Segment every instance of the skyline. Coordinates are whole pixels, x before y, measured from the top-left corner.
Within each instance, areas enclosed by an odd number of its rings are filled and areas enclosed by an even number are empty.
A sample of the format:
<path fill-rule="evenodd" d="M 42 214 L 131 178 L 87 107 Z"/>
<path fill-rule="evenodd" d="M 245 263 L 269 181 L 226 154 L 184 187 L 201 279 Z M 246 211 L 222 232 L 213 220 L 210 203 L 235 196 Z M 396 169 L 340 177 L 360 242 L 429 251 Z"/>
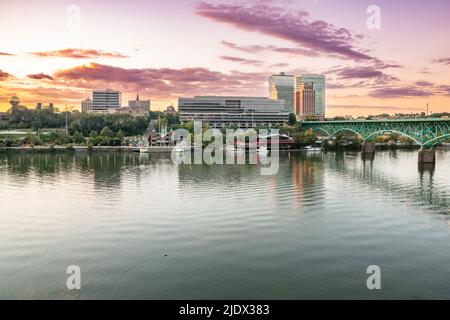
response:
<path fill-rule="evenodd" d="M 296 1 L 208 1 L 172 0 L 164 2 L 129 1 L 125 5 L 117 1 L 97 1 L 93 3 L 83 0 L 72 3 L 68 1 L 32 1 L 20 0 L 13 3 L 0 2 L 0 112 L 8 109 L 10 96 L 17 95 L 25 105 L 33 106 L 38 102 L 46 103 L 53 102 L 57 107 L 66 104 L 80 108 L 81 100 L 91 95 L 92 89 L 112 88 L 123 92 L 125 101 L 134 99 L 137 93 L 152 101 L 152 109 L 163 109 L 169 104 L 177 105 L 178 98 L 199 95 L 232 95 L 267 96 L 268 76 L 282 72 L 289 74 L 313 73 L 327 75 L 327 116 L 418 112 L 425 111 L 427 102 L 433 112 L 450 111 L 450 85 L 447 75 L 450 70 L 450 46 L 446 33 L 449 28 L 450 2 L 442 0 L 429 1 L 426 6 L 418 0 L 391 3 L 385 0 L 377 2 L 381 10 L 381 30 L 369 30 L 365 24 L 369 16 L 366 11 L 373 1 L 344 0 L 338 3 L 318 0 Z M 68 18 L 73 16 L 73 3 L 81 9 L 79 27 L 67 26 Z"/>

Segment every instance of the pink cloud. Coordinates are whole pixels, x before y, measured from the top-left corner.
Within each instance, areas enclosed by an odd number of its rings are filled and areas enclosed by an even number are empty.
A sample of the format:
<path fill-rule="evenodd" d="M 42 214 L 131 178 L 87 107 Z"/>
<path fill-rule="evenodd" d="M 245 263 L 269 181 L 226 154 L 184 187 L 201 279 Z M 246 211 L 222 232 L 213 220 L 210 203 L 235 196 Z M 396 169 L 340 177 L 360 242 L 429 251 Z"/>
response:
<path fill-rule="evenodd" d="M 126 58 L 127 56 L 120 53 L 114 52 L 108 52 L 100 50 L 88 49 L 82 49 L 69 48 L 65 49 L 49 51 L 34 52 L 30 54 L 40 57 L 58 57 L 80 59 L 90 59 L 103 57 L 110 58 Z"/>
<path fill-rule="evenodd" d="M 37 73 L 39 74 L 31 74 L 26 77 L 37 80 L 41 80 L 44 79 L 49 80 L 53 80 L 53 77 L 47 74 L 41 73 Z"/>
<path fill-rule="evenodd" d="M 1 70 L 0 71 L 0 81 L 4 81 L 9 79 L 12 78 L 12 75 L 8 73 Z"/>
<path fill-rule="evenodd" d="M 255 60 L 242 58 L 239 57 L 229 56 L 224 55 L 224 56 L 219 57 L 223 60 L 240 63 L 246 65 L 250 65 L 259 66 L 263 64 L 263 61 L 259 60 Z"/>
<path fill-rule="evenodd" d="M 53 75 L 56 82 L 62 85 L 91 89 L 98 88 L 113 88 L 121 90 L 125 92 L 135 92 L 140 91 L 157 98 L 177 97 L 183 95 L 231 94 L 238 93 L 259 91 L 264 92 L 267 79 L 267 75 L 260 73 L 253 73 L 234 71 L 228 73 L 224 73 L 210 70 L 206 68 L 184 68 L 180 69 L 160 68 L 129 69 L 94 63 L 87 65 L 83 65 L 68 69 L 60 70 Z"/>
<path fill-rule="evenodd" d="M 373 60 L 374 58 L 365 53 L 361 50 L 356 49 L 354 44 L 360 36 L 356 36 L 350 31 L 344 28 L 337 28 L 333 25 L 321 20 L 310 21 L 309 13 L 302 11 L 287 11 L 283 8 L 271 6 L 266 4 L 257 4 L 248 6 L 239 4 L 224 4 L 212 5 L 201 1 L 197 6 L 196 10 L 197 14 L 215 21 L 226 23 L 234 26 L 243 30 L 257 32 L 276 37 L 281 39 L 288 40 L 310 50 L 321 53 L 346 59 L 357 60 Z"/>

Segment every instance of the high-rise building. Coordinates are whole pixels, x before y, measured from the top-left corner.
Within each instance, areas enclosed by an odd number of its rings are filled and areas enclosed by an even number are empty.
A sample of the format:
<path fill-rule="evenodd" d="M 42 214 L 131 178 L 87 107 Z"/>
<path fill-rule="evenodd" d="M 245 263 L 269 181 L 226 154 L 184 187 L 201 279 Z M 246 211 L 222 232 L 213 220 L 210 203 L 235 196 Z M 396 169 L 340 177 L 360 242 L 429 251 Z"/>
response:
<path fill-rule="evenodd" d="M 304 117 L 313 116 L 322 118 L 325 117 L 325 77 L 324 75 L 305 74 L 295 78 L 295 82 L 296 98 L 298 91 L 300 97 L 305 95 L 301 90 L 311 90 L 311 84 L 314 91 L 314 110 L 310 110 L 309 106 L 303 109 L 301 105 L 295 106 L 297 117 Z M 307 92 L 305 96 L 310 96 L 311 94 Z M 296 103 L 301 101 L 296 99 Z"/>
<path fill-rule="evenodd" d="M 225 96 L 197 96 L 193 98 L 180 98 L 178 108 L 181 123 L 195 120 L 199 120 L 216 128 L 225 127 L 232 125 L 242 128 L 250 128 L 259 125 L 268 126 L 287 123 L 289 118 L 289 113 L 283 111 L 284 105 L 284 100 L 274 100 L 263 97 L 247 97 Z"/>
<path fill-rule="evenodd" d="M 108 111 L 120 109 L 122 101 L 121 92 L 109 89 L 104 90 L 93 90 L 93 100 L 92 111 Z"/>
<path fill-rule="evenodd" d="M 293 75 L 287 75 L 283 72 L 277 75 L 273 75 L 269 77 L 269 98 L 277 100 L 284 100 L 285 102 L 283 111 L 291 113 L 295 112 L 294 111 L 294 97 L 295 83 L 295 79 Z"/>
<path fill-rule="evenodd" d="M 91 99 L 89 97 L 81 102 L 81 109 L 83 113 L 87 113 L 93 110 L 93 103 Z"/>
<path fill-rule="evenodd" d="M 300 117 L 315 116 L 315 94 L 314 87 L 313 83 L 309 82 L 303 82 L 295 93 L 295 111 L 296 115 Z"/>

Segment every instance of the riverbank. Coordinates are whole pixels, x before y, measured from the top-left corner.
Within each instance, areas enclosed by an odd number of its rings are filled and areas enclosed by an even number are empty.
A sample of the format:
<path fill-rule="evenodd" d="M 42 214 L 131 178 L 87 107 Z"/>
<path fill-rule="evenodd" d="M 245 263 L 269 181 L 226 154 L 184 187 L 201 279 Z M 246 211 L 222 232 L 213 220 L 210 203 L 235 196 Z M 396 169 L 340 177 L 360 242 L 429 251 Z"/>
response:
<path fill-rule="evenodd" d="M 134 146 L 32 146 L 22 146 L 20 147 L 0 147 L 0 152 L 12 151 L 21 152 L 139 152 L 139 148 Z M 170 153 L 174 147 L 171 146 L 153 146 L 149 148 L 149 153 Z"/>

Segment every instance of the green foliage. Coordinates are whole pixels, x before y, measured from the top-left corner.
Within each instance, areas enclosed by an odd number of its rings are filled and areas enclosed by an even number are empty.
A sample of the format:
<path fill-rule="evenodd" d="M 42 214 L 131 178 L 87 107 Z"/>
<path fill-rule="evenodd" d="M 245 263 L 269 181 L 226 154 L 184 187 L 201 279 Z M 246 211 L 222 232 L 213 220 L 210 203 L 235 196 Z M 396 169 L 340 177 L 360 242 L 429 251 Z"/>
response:
<path fill-rule="evenodd" d="M 304 132 L 303 137 L 303 142 L 306 144 L 312 144 L 316 142 L 317 141 L 317 137 L 313 130 L 312 129 L 308 129 Z"/>
<path fill-rule="evenodd" d="M 288 124 L 292 126 L 296 124 L 297 124 L 297 118 L 295 114 L 296 113 L 290 113 L 289 116 Z"/>
<path fill-rule="evenodd" d="M 81 144 L 85 142 L 85 138 L 84 137 L 80 132 L 76 131 L 73 135 L 72 137 L 74 142 L 78 144 Z"/>
<path fill-rule="evenodd" d="M 114 135 L 114 134 L 110 128 L 106 126 L 101 130 L 100 135 L 102 137 L 112 138 Z"/>
<path fill-rule="evenodd" d="M 82 132 L 83 129 L 78 121 L 71 123 L 68 128 L 69 134 L 73 136 L 76 132 Z"/>
<path fill-rule="evenodd" d="M 124 139 L 124 134 L 122 130 L 119 130 L 116 135 L 116 139 L 117 138 L 122 142 Z"/>
<path fill-rule="evenodd" d="M 90 114 L 86 114 L 75 111 L 67 113 L 67 117 L 69 126 L 69 133 L 72 135 L 77 131 L 87 137 L 91 131 L 100 132 L 104 127 L 108 127 L 114 132 L 122 130 L 125 136 L 142 135 L 148 126 L 149 116 L 134 117 L 128 114 L 110 114 L 106 115 Z M 8 113 L 9 120 L 7 124 L 1 124 L 7 128 L 32 128 L 36 131 L 42 128 L 51 128 L 55 129 L 64 127 L 65 123 L 65 117 L 66 113 L 58 113 L 56 109 L 45 108 L 41 110 L 28 109 L 22 106 L 18 106 L 10 109 Z M 167 117 L 167 123 L 177 123 L 177 118 L 173 115 L 171 118 Z"/>

